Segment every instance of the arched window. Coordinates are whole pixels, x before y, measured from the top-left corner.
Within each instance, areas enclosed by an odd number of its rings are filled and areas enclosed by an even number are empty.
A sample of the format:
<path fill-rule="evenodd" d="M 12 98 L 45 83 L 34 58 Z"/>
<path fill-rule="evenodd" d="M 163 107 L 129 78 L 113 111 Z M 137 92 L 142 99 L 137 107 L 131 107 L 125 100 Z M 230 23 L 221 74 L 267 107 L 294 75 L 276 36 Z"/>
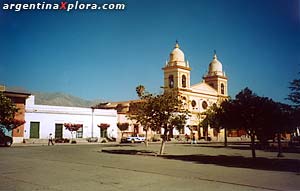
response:
<path fill-rule="evenodd" d="M 173 75 L 169 75 L 169 88 L 173 88 L 174 86 L 174 76 Z"/>
<path fill-rule="evenodd" d="M 205 101 L 202 102 L 202 107 L 204 110 L 207 109 L 208 105 L 209 104 Z"/>
<path fill-rule="evenodd" d="M 186 88 L 186 76 L 184 75 L 182 75 L 182 87 L 185 88 Z"/>
<path fill-rule="evenodd" d="M 224 94 L 225 92 L 224 88 L 225 90 L 224 86 L 224 85 L 225 84 L 221 83 L 221 94 Z"/>
<path fill-rule="evenodd" d="M 192 107 L 195 107 L 196 105 L 196 101 L 194 100 L 193 99 L 191 103 Z"/>

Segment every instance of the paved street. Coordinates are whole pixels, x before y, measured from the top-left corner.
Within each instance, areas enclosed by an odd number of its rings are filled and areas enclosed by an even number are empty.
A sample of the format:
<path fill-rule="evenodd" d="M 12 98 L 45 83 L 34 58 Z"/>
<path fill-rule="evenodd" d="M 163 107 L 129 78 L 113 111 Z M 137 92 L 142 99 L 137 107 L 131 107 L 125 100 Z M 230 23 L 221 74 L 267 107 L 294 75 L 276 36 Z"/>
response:
<path fill-rule="evenodd" d="M 102 190 L 106 191 L 125 190 L 219 190 L 225 191 L 240 190 L 300 190 L 300 154 L 285 154 L 286 158 L 276 159 L 276 153 L 259 151 L 257 153 L 258 159 L 256 164 L 250 159 L 250 150 L 239 148 L 231 148 L 225 149 L 219 146 L 178 144 L 166 144 L 166 157 L 158 157 L 149 151 L 159 151 L 159 144 L 151 144 L 146 150 L 143 144 L 123 145 L 93 144 L 76 145 L 33 146 L 14 146 L 10 148 L 0 148 L 0 191 L 21 191 L 46 190 L 57 191 Z"/>

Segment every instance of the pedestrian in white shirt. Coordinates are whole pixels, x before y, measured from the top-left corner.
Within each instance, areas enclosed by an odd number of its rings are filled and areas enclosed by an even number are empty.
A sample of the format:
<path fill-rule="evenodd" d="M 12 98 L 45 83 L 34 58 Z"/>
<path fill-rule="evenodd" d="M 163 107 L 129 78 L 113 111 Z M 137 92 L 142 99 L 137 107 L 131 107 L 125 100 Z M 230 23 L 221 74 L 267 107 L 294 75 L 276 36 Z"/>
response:
<path fill-rule="evenodd" d="M 49 147 L 50 143 L 53 145 L 54 145 L 53 140 L 53 136 L 51 132 L 49 135 L 48 144 Z"/>

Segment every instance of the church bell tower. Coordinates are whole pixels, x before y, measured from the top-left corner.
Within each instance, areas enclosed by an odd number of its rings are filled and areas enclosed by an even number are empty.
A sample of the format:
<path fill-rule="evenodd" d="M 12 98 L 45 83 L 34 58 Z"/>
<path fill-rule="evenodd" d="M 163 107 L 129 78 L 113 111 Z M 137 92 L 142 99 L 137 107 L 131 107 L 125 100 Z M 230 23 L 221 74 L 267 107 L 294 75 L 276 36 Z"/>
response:
<path fill-rule="evenodd" d="M 217 90 L 219 96 L 224 97 L 228 97 L 228 93 L 227 89 L 228 89 L 227 83 L 228 79 L 223 71 L 221 62 L 219 61 L 217 57 L 216 52 L 214 52 L 214 54 L 213 59 L 209 65 L 209 69 L 207 75 L 203 77 L 203 78 L 207 84 L 208 84 L 212 87 Z"/>
<path fill-rule="evenodd" d="M 164 72 L 164 88 L 167 89 L 179 89 L 177 90 L 190 88 L 190 72 L 191 68 L 189 67 L 189 63 L 185 59 L 184 53 L 182 51 L 179 45 L 177 40 L 174 48 L 170 54 L 169 59 L 169 61 L 166 61 L 165 67 L 163 68 Z"/>

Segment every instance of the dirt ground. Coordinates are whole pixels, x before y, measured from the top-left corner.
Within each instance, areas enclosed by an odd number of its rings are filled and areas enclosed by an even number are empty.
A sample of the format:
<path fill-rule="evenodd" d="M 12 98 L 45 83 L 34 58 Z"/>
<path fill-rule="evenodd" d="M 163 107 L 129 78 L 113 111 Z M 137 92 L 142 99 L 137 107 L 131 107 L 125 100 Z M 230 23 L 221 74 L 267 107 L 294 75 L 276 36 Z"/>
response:
<path fill-rule="evenodd" d="M 257 159 L 252 159 L 250 149 L 243 145 L 234 145 L 228 148 L 224 148 L 217 144 L 179 144 L 167 143 L 164 156 L 157 156 L 160 144 L 151 144 L 147 148 L 142 144 L 96 144 L 70 145 L 72 144 L 49 146 L 20 146 L 16 145 L 10 148 L 0 148 L 0 190 L 6 191 L 17 190 L 23 191 L 42 190 L 60 191 L 70 190 L 74 191 L 81 190 L 162 190 L 231 190 L 300 190 L 300 153 L 285 153 L 285 158 L 276 158 L 277 152 L 257 151 Z"/>

